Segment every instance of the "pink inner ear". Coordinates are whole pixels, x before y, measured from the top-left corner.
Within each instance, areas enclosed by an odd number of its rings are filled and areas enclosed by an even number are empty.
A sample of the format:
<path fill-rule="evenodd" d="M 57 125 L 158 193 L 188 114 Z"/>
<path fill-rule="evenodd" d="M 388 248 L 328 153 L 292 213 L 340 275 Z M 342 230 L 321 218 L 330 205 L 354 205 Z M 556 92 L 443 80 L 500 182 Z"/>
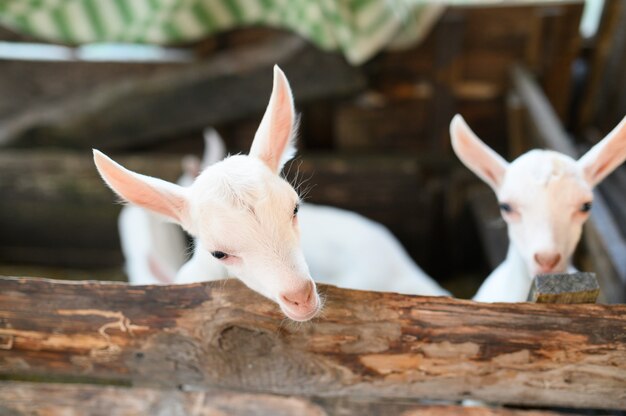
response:
<path fill-rule="evenodd" d="M 603 140 L 598 143 L 579 159 L 579 163 L 583 169 L 587 180 L 593 187 L 599 183 L 615 169 L 625 161 L 626 157 L 626 116 Z"/>
<path fill-rule="evenodd" d="M 282 79 L 276 92 L 276 102 L 272 109 L 272 114 L 270 126 L 270 144 L 269 148 L 268 161 L 278 170 L 282 156 L 286 149 L 291 138 L 293 126 L 293 121 L 294 117 L 291 96 L 285 83 Z"/>
<path fill-rule="evenodd" d="M 465 165 L 487 183 L 495 190 L 500 187 L 503 178 L 506 171 L 507 162 L 494 151 L 481 141 L 471 130 L 460 116 L 455 116 L 452 122 L 451 130 L 453 147 L 457 155 Z"/>
<path fill-rule="evenodd" d="M 275 66 L 273 89 L 268 106 L 255 137 L 249 154 L 260 159 L 273 171 L 277 173 L 281 169 L 284 162 L 293 156 L 293 147 L 291 143 L 295 120 L 295 113 L 293 105 L 293 100 L 288 82 L 285 76 L 279 68 Z"/>
<path fill-rule="evenodd" d="M 126 169 L 99 152 L 95 152 L 93 157 L 98 170 L 107 184 L 121 197 L 127 201 L 167 217 L 181 224 L 186 207 L 186 200 L 183 194 L 176 185 L 158 179 L 135 173 Z"/>

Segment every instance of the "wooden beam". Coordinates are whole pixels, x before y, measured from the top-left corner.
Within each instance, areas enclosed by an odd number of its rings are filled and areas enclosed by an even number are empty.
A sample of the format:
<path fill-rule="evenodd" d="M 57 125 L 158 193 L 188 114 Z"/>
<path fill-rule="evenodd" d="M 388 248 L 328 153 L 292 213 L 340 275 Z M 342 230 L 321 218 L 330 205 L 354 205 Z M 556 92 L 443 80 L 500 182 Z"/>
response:
<path fill-rule="evenodd" d="M 554 109 L 541 89 L 528 70 L 521 66 L 515 65 L 511 72 L 515 90 L 518 95 L 521 99 L 525 107 L 527 113 L 532 122 L 532 128 L 536 129 L 536 137 L 540 140 L 540 144 L 553 150 L 558 151 L 572 157 L 577 157 L 577 152 L 564 129 Z"/>
<path fill-rule="evenodd" d="M 0 105 L 0 145 L 24 146 L 63 145 L 76 148 L 129 149 L 162 140 L 185 131 L 201 130 L 206 126 L 235 121 L 262 113 L 267 104 L 271 90 L 273 65 L 279 64 L 289 78 L 297 103 L 351 94 L 363 88 L 365 80 L 359 69 L 348 65 L 340 54 L 321 51 L 297 36 L 283 35 L 216 54 L 208 59 L 188 64 L 112 64 L 69 62 L 53 62 L 39 63 L 35 66 L 28 62 L 0 62 L 0 95 L 16 97 L 16 101 L 6 106 Z"/>
<path fill-rule="evenodd" d="M 122 260 L 117 231 L 117 216 L 121 207 L 113 193 L 104 185 L 95 168 L 91 152 L 1 151 L 0 156 L 0 217 L 0 261 L 4 263 L 22 263 L 81 268 L 108 267 L 122 265 Z M 181 171 L 179 157 L 152 156 L 148 158 L 132 156 L 119 158 L 120 162 L 132 169 L 175 182 Z"/>
<path fill-rule="evenodd" d="M 493 270 L 504 261 L 506 256 L 509 243 L 506 224 L 502 218 L 499 210 L 497 200 L 492 190 L 485 187 L 481 183 L 481 188 L 471 193 L 469 199 L 470 206 L 487 260 L 489 267 Z"/>
<path fill-rule="evenodd" d="M 117 228 L 117 216 L 121 207 L 115 196 L 100 178 L 95 168 L 90 151 L 66 152 L 7 150 L 0 153 L 0 263 L 23 263 L 80 268 L 110 267 L 122 265 Z M 433 220 L 438 189 L 427 185 L 440 166 L 447 166 L 441 161 L 424 163 L 415 157 L 386 155 L 374 156 L 318 153 L 299 157 L 286 170 L 288 179 L 300 185 L 301 191 L 308 194 L 307 200 L 314 203 L 327 204 L 353 210 L 384 224 L 392 230 L 423 267 L 430 267 L 441 260 L 436 256 L 444 257 L 433 244 L 431 236 L 440 231 Z M 182 156 L 152 154 L 132 155 L 124 154 L 113 157 L 129 168 L 145 174 L 174 182 L 181 173 L 180 162 Z M 403 195 L 402 204 L 397 203 L 397 195 Z M 198 145 L 203 142 L 198 135 Z"/>
<path fill-rule="evenodd" d="M 626 305 L 483 304 L 443 297 L 435 298 L 346 290 L 321 285 L 326 302 L 322 316 L 309 323 L 297 325 L 287 322 L 277 306 L 233 280 L 177 286 L 128 286 L 124 284 L 88 282 L 75 283 L 27 278 L 0 278 L 0 374 L 3 379 L 47 376 L 76 381 L 99 381 L 169 388 L 180 387 L 192 389 L 222 388 L 279 394 L 330 397 L 347 396 L 455 400 L 471 398 L 493 403 L 590 408 L 626 409 L 626 309 Z"/>
<path fill-rule="evenodd" d="M 589 79 L 586 86 L 580 112 L 580 120 L 577 127 L 582 128 L 587 128 L 593 125 L 605 131 L 610 131 L 622 118 L 626 112 L 626 101 L 625 97 L 626 89 L 626 5 L 622 0 L 606 0 L 592 55 L 590 60 Z"/>
<path fill-rule="evenodd" d="M 390 415 L 395 414 L 427 416 L 556 416 L 560 414 L 555 412 L 478 407 L 463 407 L 456 405 L 426 405 L 409 399 L 392 401 L 368 397 L 322 397 L 286 396 L 264 393 L 251 393 L 218 389 L 204 391 L 184 392 L 179 390 L 139 387 L 131 388 L 108 386 L 18 382 L 0 382 L 0 414 L 49 415 L 75 414 L 77 407 L 83 415 L 99 415 L 106 409 L 107 416 L 130 415 L 228 415 L 235 416 L 244 415 L 267 416 L 284 415 L 313 416 L 336 415 Z"/>
<path fill-rule="evenodd" d="M 603 294 L 608 302 L 626 302 L 626 294 L 624 288 L 626 284 L 626 239 L 621 233 L 602 194 L 595 189 L 594 194 L 594 206 L 586 226 L 587 234 L 593 234 L 595 241 L 594 254 L 594 266 L 599 267 L 598 276 Z M 560 122 L 549 102 L 528 71 L 519 65 L 512 70 L 512 78 L 515 90 L 524 104 L 529 121 L 529 133 L 540 146 L 555 150 L 577 159 L 579 154 Z"/>

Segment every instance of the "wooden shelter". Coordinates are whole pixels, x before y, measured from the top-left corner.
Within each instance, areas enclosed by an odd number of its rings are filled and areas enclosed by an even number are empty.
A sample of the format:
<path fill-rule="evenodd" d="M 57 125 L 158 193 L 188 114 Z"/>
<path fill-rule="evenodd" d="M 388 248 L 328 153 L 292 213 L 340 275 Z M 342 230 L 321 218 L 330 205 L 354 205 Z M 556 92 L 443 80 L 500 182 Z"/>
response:
<path fill-rule="evenodd" d="M 300 326 L 285 320 L 276 306 L 235 281 L 176 286 L 128 286 L 124 281 L 116 222 L 120 206 L 98 176 L 89 154 L 92 146 L 111 152 L 129 168 L 172 181 L 180 174 L 181 155 L 201 152 L 201 130 L 209 124 L 218 128 L 232 153 L 247 150 L 267 101 L 271 67 L 277 62 L 289 76 L 301 116 L 300 156 L 292 170 L 316 184 L 308 194 L 311 201 L 354 210 L 386 225 L 401 241 L 418 264 L 456 295 L 469 298 L 487 272 L 503 259 L 506 236 L 492 193 L 458 162 L 449 145 L 448 124 L 458 111 L 488 144 L 511 159 L 534 145 L 579 155 L 624 116 L 624 82 L 626 2 L 608 0 L 597 38 L 582 42 L 577 29 L 584 4 L 579 1 L 448 7 L 425 40 L 409 49 L 383 52 L 361 66 L 351 66 L 340 54 L 321 51 L 291 33 L 261 28 L 234 31 L 185 47 L 200 58 L 188 63 L 0 62 L 0 97 L 0 130 L 0 276 L 0 292 L 0 414 L 179 415 L 323 415 L 327 414 L 490 415 L 622 414 L 626 409 L 626 306 L 626 282 L 626 206 L 623 202 L 623 168 L 601 186 L 576 259 L 582 269 L 596 271 L 605 304 L 559 305 L 532 304 L 482 304 L 464 300 L 321 288 L 327 300 L 321 317 Z M 580 84 L 570 71 L 575 60 L 588 62 L 587 83 Z M 4 30 L 0 38 L 24 41 L 23 36 Z M 478 407 L 462 407 L 464 399 L 481 400 Z M 80 281 L 73 282 L 23 277 L 27 275 Z M 615 88 L 606 79 L 622 80 Z"/>

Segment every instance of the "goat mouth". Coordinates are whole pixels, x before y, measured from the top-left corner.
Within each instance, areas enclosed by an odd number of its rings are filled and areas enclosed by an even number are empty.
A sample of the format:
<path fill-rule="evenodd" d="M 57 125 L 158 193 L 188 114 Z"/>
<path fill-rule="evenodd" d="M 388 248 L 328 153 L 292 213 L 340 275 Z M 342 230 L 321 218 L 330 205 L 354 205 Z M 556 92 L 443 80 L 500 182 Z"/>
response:
<path fill-rule="evenodd" d="M 568 271 L 563 267 L 557 266 L 555 267 L 550 268 L 540 267 L 536 267 L 534 271 L 535 276 L 539 275 L 556 274 L 566 273 Z"/>
<path fill-rule="evenodd" d="M 294 321 L 300 322 L 304 322 L 309 320 L 315 317 L 319 313 L 320 309 L 319 304 L 318 304 L 309 311 L 303 313 L 290 310 L 284 306 L 280 305 L 282 312 L 290 319 Z"/>

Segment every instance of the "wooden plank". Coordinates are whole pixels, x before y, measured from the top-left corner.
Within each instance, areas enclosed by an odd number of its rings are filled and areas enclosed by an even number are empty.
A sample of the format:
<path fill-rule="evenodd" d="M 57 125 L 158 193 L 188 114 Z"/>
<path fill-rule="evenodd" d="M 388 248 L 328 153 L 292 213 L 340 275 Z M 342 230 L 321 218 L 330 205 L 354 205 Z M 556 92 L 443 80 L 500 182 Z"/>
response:
<path fill-rule="evenodd" d="M 352 101 L 340 104 L 334 117 L 334 135 L 337 149 L 355 151 L 407 151 L 411 150 L 420 151 L 428 150 L 432 146 L 434 141 L 430 136 L 429 117 L 433 105 L 432 87 L 426 86 L 421 97 L 418 92 L 414 97 L 399 99 L 394 99 L 372 91 L 361 95 Z"/>
<path fill-rule="evenodd" d="M 214 389 L 206 391 L 185 392 L 173 389 L 161 389 L 141 387 L 130 388 L 107 386 L 55 384 L 51 383 L 0 382 L 0 414 L 41 416 L 71 414 L 76 416 L 83 415 L 97 416 L 156 415 L 180 416 L 187 415 L 277 416 L 372 415 L 393 415 L 401 413 L 407 416 L 558 416 L 558 412 L 478 407 L 463 407 L 456 405 L 436 405 L 420 404 L 409 399 L 392 401 L 368 397 L 349 397 L 345 398 L 289 396 L 261 393 L 251 393 Z"/>
<path fill-rule="evenodd" d="M 469 200 L 470 206 L 487 259 L 488 264 L 491 269 L 494 269 L 505 260 L 509 243 L 507 233 L 507 226 L 501 216 L 495 196 L 492 191 L 481 187 L 481 191 L 477 190 L 471 194 Z"/>
<path fill-rule="evenodd" d="M 0 262 L 83 268 L 120 266 L 122 262 L 117 231 L 117 216 L 121 207 L 113 193 L 106 187 L 95 169 L 90 152 L 51 152 L 18 150 L 0 152 L 0 237 Z M 428 185 L 437 174 L 437 166 L 447 166 L 432 160 L 426 163 L 412 156 L 360 156 L 335 153 L 317 153 L 297 159 L 285 170 L 291 172 L 287 176 L 311 202 L 336 206 L 356 211 L 389 227 L 423 266 L 430 267 L 447 256 L 432 241 L 438 230 L 438 224 L 433 220 L 439 188 Z M 154 154 L 126 155 L 114 157 L 133 170 L 174 182 L 180 174 L 180 156 Z M 196 141 L 201 144 L 202 140 L 199 134 Z M 398 195 L 402 195 L 402 202 L 398 203 Z"/>
<path fill-rule="evenodd" d="M 546 96 L 561 120 L 566 123 L 570 105 L 572 77 L 572 64 L 580 53 L 581 38 L 579 28 L 584 2 L 580 1 L 570 7 L 545 7 L 537 10 L 543 22 L 541 26 L 543 36 L 541 65 L 543 70 L 541 74 L 541 84 Z"/>
<path fill-rule="evenodd" d="M 508 142 L 508 152 L 509 160 L 513 160 L 525 152 L 529 147 L 524 133 L 524 129 L 523 125 L 524 121 L 524 109 L 520 98 L 515 92 L 511 91 L 507 96 L 506 101 L 507 126 Z"/>
<path fill-rule="evenodd" d="M 79 268 L 108 267 L 121 265 L 122 260 L 117 231 L 117 216 L 121 207 L 109 189 L 105 186 L 94 167 L 91 152 L 2 151 L 0 157 L 0 212 L 0 262 L 23 263 Z M 120 158 L 122 162 L 132 169 L 168 180 L 176 180 L 180 173 L 180 158 L 153 156 L 148 159 L 132 156 Z"/>
<path fill-rule="evenodd" d="M 278 37 L 216 54 L 205 60 L 188 64 L 135 66 L 127 64 L 72 63 L 56 62 L 38 63 L 35 67 L 31 63 L 19 62 L 0 63 L 0 95 L 23 98 L 0 110 L 0 144 L 26 146 L 58 144 L 81 148 L 99 147 L 105 149 L 137 147 L 170 137 L 183 131 L 200 130 L 207 125 L 215 125 L 257 115 L 265 109 L 271 89 L 272 65 L 279 64 L 289 78 L 297 103 L 352 94 L 363 88 L 365 80 L 359 69 L 348 65 L 339 54 L 324 52 L 308 44 L 297 36 L 284 35 Z M 39 86 L 33 92 L 33 85 Z"/>
<path fill-rule="evenodd" d="M 596 188 L 594 192 L 594 206 L 586 226 L 587 230 L 594 229 L 596 243 L 600 249 L 594 251 L 594 266 L 603 268 L 598 274 L 603 293 L 610 302 L 625 302 L 626 294 L 624 288 L 626 284 L 626 239 L 620 232 L 603 196 Z M 530 127 L 529 132 L 542 147 L 546 147 L 576 158 L 580 155 L 560 123 L 556 114 L 539 87 L 528 72 L 523 67 L 517 66 L 512 71 L 514 87 L 525 105 Z M 608 263 L 612 267 L 605 267 Z M 621 290 L 611 290 L 616 288 Z"/>
<path fill-rule="evenodd" d="M 581 111 L 581 119 L 578 127 L 586 128 L 592 125 L 608 131 L 618 124 L 626 112 L 626 4 L 621 0 L 606 0 L 604 10 L 591 63 L 589 82 L 586 89 Z"/>
<path fill-rule="evenodd" d="M 455 400 L 471 398 L 493 403 L 590 408 L 626 409 L 626 305 L 483 304 L 443 297 L 437 298 L 345 290 L 326 285 L 320 288 L 326 299 L 323 315 L 305 326 L 287 323 L 277 306 L 233 280 L 180 286 L 129 286 L 119 283 L 69 283 L 42 279 L 4 278 L 0 280 L 0 375 L 5 379 L 45 376 L 80 380 L 141 384 L 165 388 L 181 387 L 190 389 L 221 388 L 278 394 L 328 397 L 351 396 Z"/>

